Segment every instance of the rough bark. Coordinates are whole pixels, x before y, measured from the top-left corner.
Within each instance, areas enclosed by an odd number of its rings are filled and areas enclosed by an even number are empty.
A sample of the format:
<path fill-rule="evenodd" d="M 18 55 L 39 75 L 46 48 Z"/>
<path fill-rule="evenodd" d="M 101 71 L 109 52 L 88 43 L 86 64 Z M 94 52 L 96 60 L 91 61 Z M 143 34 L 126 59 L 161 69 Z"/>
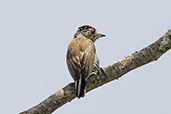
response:
<path fill-rule="evenodd" d="M 101 68 L 99 73 L 96 75 L 91 75 L 87 82 L 87 92 L 100 86 L 107 83 L 108 82 L 119 78 L 128 72 L 132 70 L 148 63 L 154 61 L 158 60 L 159 57 L 171 48 L 171 29 L 170 29 L 160 38 L 158 40 L 147 47 L 139 51 L 137 51 L 112 64 L 105 67 Z M 22 114 L 50 114 L 57 109 L 63 105 L 69 102 L 75 98 L 76 98 L 74 88 L 74 83 L 70 83 L 43 101 L 39 104 L 31 108 L 26 111 L 19 113 Z"/>

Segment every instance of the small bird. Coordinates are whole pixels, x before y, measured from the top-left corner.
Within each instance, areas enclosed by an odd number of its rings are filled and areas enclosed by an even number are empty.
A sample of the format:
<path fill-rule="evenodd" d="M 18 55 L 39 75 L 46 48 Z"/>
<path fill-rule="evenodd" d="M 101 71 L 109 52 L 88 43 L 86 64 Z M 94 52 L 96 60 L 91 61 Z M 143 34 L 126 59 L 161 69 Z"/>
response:
<path fill-rule="evenodd" d="M 88 25 L 82 25 L 84 26 L 80 26 L 75 34 L 73 39 L 69 45 L 68 48 L 67 55 L 67 59 L 66 59 L 69 71 L 75 83 L 75 89 L 77 98 L 84 97 L 85 93 L 85 90 L 86 82 L 91 73 L 95 73 L 98 72 L 99 68 L 99 60 L 96 54 L 96 51 L 94 43 L 97 39 L 106 36 L 102 34 L 99 34 L 97 30 L 92 26 Z"/>

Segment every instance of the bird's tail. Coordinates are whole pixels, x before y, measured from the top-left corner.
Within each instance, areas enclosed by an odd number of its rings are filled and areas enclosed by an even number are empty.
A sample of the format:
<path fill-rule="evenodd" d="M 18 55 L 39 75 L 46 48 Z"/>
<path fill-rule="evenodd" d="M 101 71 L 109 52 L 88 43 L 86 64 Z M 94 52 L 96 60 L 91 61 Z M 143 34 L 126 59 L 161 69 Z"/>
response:
<path fill-rule="evenodd" d="M 78 98 L 83 97 L 84 97 L 85 93 L 85 87 L 86 83 L 85 78 L 84 79 L 81 75 L 79 81 L 77 81 L 75 86 L 76 88 L 76 95 Z"/>

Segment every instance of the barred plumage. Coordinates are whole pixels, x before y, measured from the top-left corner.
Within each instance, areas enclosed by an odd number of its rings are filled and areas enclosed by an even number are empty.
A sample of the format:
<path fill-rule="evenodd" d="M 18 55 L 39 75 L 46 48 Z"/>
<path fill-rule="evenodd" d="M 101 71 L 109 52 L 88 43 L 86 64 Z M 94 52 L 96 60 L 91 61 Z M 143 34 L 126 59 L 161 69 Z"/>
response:
<path fill-rule="evenodd" d="M 96 50 L 94 44 L 94 43 L 98 38 L 103 37 L 106 35 L 99 34 L 95 28 L 91 26 L 87 25 L 85 25 L 78 28 L 76 35 L 75 33 L 74 38 L 71 42 L 68 47 L 67 58 L 67 64 L 71 75 L 75 82 L 75 86 L 76 96 L 79 98 L 84 96 L 85 92 L 85 88 L 87 79 L 90 75 L 91 73 L 95 73 L 98 72 L 99 68 L 99 60 L 96 54 Z"/>

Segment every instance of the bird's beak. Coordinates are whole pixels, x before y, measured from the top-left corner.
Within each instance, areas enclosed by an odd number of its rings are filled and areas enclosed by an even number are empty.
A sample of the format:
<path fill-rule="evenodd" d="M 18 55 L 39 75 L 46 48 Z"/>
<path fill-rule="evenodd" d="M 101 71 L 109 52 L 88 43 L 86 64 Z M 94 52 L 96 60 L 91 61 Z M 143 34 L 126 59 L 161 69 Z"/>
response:
<path fill-rule="evenodd" d="M 107 36 L 103 34 L 97 34 L 96 37 L 96 39 Z"/>

